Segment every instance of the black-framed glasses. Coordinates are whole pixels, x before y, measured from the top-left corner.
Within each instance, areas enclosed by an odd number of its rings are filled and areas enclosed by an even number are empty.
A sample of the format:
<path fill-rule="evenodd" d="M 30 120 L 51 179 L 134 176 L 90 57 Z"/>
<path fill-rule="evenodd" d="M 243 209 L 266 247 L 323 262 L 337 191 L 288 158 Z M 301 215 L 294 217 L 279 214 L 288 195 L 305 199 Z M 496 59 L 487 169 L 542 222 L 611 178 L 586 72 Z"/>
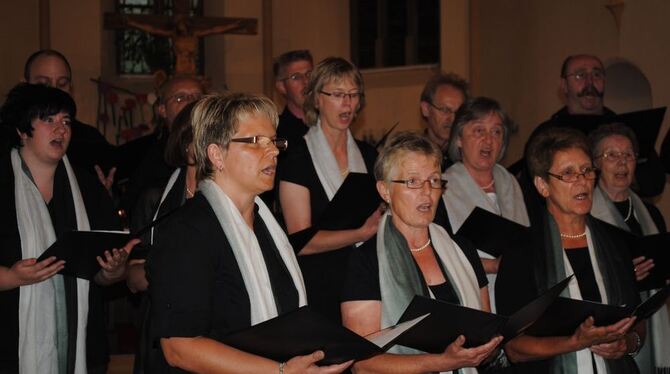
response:
<path fill-rule="evenodd" d="M 338 101 L 343 101 L 345 97 L 349 97 L 348 98 L 353 101 L 354 99 L 359 100 L 363 95 L 362 93 L 358 92 L 357 92 L 348 93 L 336 91 L 334 92 L 318 91 L 322 94 L 330 97 Z"/>
<path fill-rule="evenodd" d="M 611 150 L 602 153 L 595 158 L 602 158 L 610 162 L 617 162 L 622 161 L 626 162 L 631 161 L 635 161 L 639 155 L 631 151 L 617 151 Z"/>
<path fill-rule="evenodd" d="M 435 177 L 437 178 L 431 178 L 423 180 L 416 178 L 412 178 L 396 180 L 391 180 L 391 182 L 405 184 L 407 188 L 414 189 L 420 189 L 424 186 L 427 181 L 431 189 L 445 189 L 447 185 L 447 180 L 442 179 Z"/>
<path fill-rule="evenodd" d="M 595 69 L 591 71 L 578 71 L 564 76 L 565 78 L 572 77 L 577 81 L 584 81 L 590 76 L 592 80 L 597 81 L 604 80 L 606 74 L 604 70 L 599 69 Z"/>
<path fill-rule="evenodd" d="M 256 144 L 262 147 L 267 147 L 272 143 L 278 150 L 283 151 L 287 149 L 288 145 L 288 140 L 284 139 L 276 138 L 271 138 L 266 136 L 260 135 L 256 136 L 232 139 L 229 141 L 234 142 L 252 144 Z"/>
<path fill-rule="evenodd" d="M 443 107 L 438 106 L 431 102 L 429 102 L 429 105 L 433 107 L 435 109 L 441 112 L 446 115 L 451 116 L 455 115 L 455 111 L 445 106 Z"/>
<path fill-rule="evenodd" d="M 301 72 L 298 72 L 291 74 L 286 77 L 279 79 L 282 81 L 287 81 L 289 80 L 295 82 L 304 81 L 308 81 L 311 75 L 312 71 L 313 70 L 309 70 L 303 73 Z"/>
<path fill-rule="evenodd" d="M 569 183 L 573 183 L 577 181 L 580 176 L 587 180 L 595 180 L 598 175 L 598 169 L 593 167 L 584 168 L 581 172 L 571 171 L 567 171 L 561 174 L 556 174 L 549 172 L 547 172 L 548 175 L 564 182 Z"/>

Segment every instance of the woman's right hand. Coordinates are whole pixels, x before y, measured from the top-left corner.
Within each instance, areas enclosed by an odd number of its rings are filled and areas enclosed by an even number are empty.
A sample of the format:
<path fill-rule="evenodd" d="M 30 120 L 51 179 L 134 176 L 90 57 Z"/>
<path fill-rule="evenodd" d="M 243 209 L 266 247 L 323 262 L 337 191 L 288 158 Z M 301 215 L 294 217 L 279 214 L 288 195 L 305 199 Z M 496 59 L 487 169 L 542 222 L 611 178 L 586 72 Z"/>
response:
<path fill-rule="evenodd" d="M 363 225 L 359 229 L 361 238 L 360 242 L 365 242 L 377 233 L 378 226 L 383 212 L 381 204 L 380 207 L 373 212 L 366 220 Z"/>
<path fill-rule="evenodd" d="M 625 336 L 625 335 L 635 323 L 636 319 L 635 317 L 627 317 L 611 325 L 598 327 L 594 325 L 594 317 L 588 317 L 576 330 L 572 337 L 575 341 L 577 346 L 576 350 L 580 350 L 586 348 L 596 345 L 612 342 L 620 339 Z"/>
<path fill-rule="evenodd" d="M 53 256 L 38 262 L 35 258 L 19 260 L 15 263 L 7 270 L 2 282 L 0 282 L 0 290 L 7 290 L 22 286 L 29 285 L 41 282 L 53 276 L 63 269 L 65 262 L 64 260 L 58 260 Z"/>
<path fill-rule="evenodd" d="M 311 354 L 303 356 L 297 356 L 286 362 L 283 373 L 288 374 L 301 373 L 314 374 L 333 374 L 340 373 L 347 369 L 353 362 L 353 360 L 338 364 L 326 366 L 317 366 L 316 363 L 325 357 L 324 351 L 316 351 Z"/>
<path fill-rule="evenodd" d="M 476 367 L 482 363 L 493 352 L 503 339 L 502 335 L 493 338 L 488 342 L 480 346 L 469 348 L 464 348 L 465 338 L 462 334 L 444 350 L 446 351 L 439 355 L 440 361 L 440 365 L 434 371 L 448 371 L 466 367 Z"/>

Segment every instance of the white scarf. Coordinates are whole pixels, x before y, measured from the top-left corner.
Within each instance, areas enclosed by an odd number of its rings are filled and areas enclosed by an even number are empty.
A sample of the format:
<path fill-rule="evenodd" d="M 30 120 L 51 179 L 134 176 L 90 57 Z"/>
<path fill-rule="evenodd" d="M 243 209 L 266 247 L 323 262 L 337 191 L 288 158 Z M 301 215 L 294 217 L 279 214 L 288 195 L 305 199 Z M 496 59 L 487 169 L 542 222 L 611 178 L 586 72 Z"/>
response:
<path fill-rule="evenodd" d="M 214 211 L 229 242 L 244 281 L 247 292 L 249 296 L 251 311 L 251 323 L 254 325 L 277 316 L 278 314 L 266 265 L 257 239 L 252 229 L 248 227 L 241 214 L 231 200 L 214 181 L 207 179 L 199 183 L 198 188 L 205 197 Z M 299 296 L 299 306 L 306 305 L 306 294 L 303 279 L 293 250 L 286 235 L 262 200 L 256 196 L 255 202 L 259 207 L 258 212 L 268 229 L 283 261 L 289 272 Z"/>
<path fill-rule="evenodd" d="M 58 355 L 56 347 L 56 296 L 55 283 L 60 274 L 39 283 L 20 287 L 19 306 L 19 372 L 24 373 L 58 373 Z M 37 258 L 57 239 L 47 207 L 38 189 L 28 175 L 23 171 L 21 158 L 17 149 L 12 149 L 11 154 L 11 161 L 15 180 L 14 187 L 17 221 L 21 244 L 22 259 Z M 77 316 L 75 373 L 83 374 L 87 373 L 86 360 L 86 328 L 87 324 L 89 281 L 77 278 Z M 72 193 L 78 230 L 85 231 L 90 229 L 84 204 L 76 178 L 66 155 L 63 159 Z"/>
<path fill-rule="evenodd" d="M 432 242 L 432 246 L 447 273 L 450 281 L 463 306 L 475 309 L 481 310 L 480 290 L 475 272 L 464 253 L 441 226 L 431 223 L 429 227 L 430 238 Z M 376 244 L 379 266 L 381 299 L 382 303 L 382 312 L 381 329 L 386 328 L 395 324 L 411 301 L 412 295 L 408 295 L 403 288 L 408 280 L 398 273 L 399 268 L 387 254 L 384 241 L 386 222 L 390 217 L 388 211 L 379 222 Z M 406 347 L 394 346 L 388 352 L 403 354 L 415 354 L 420 352 Z M 476 374 L 477 370 L 473 368 L 464 368 L 460 371 L 465 374 Z M 429 289 L 430 297 L 434 299 L 433 293 Z M 402 298 L 406 300 L 398 300 Z"/>
<path fill-rule="evenodd" d="M 647 327 L 648 344 L 644 345 L 640 353 L 635 357 L 642 372 L 653 370 L 650 365 L 660 368 L 670 368 L 670 318 L 666 308 L 662 308 L 650 318 Z M 593 203 L 591 214 L 597 218 L 627 231 L 630 229 L 608 195 L 598 185 L 593 194 Z M 642 200 L 630 189 L 629 194 L 632 212 L 640 225 L 643 235 L 653 235 L 659 232 L 657 227 Z M 653 295 L 656 291 L 650 291 L 648 295 L 644 293 L 643 298 Z"/>
<path fill-rule="evenodd" d="M 449 221 L 454 232 L 458 230 L 476 207 L 480 207 L 488 211 L 525 226 L 531 226 L 520 186 L 512 174 L 498 164 L 494 165 L 492 172 L 494 177 L 497 204 L 478 186 L 462 162 L 457 162 L 445 171 L 444 176 L 448 181 L 448 187 L 443 194 L 443 199 L 447 210 Z M 496 274 L 487 274 L 489 295 L 493 313 L 496 311 L 495 290 Z M 485 252 L 478 250 L 479 257 L 492 260 L 494 257 Z"/>
<path fill-rule="evenodd" d="M 592 361 L 591 357 L 594 357 L 598 374 L 607 374 L 607 365 L 602 357 L 592 353 L 590 349 L 586 348 L 576 352 L 578 373 L 575 374 L 594 374 L 593 369 Z M 608 304 L 608 299 L 601 271 L 598 264 L 590 232 L 587 225 L 586 230 L 588 250 L 593 269 L 598 290 L 601 296 L 601 303 Z M 579 300 L 583 300 L 576 276 L 572 278 L 566 289 L 569 298 Z M 567 277 L 575 273 L 564 250 L 563 249 L 563 259 L 565 271 L 564 277 Z"/>
<path fill-rule="evenodd" d="M 155 213 L 153 217 L 154 222 L 158 217 L 159 212 L 162 204 L 174 186 L 175 183 L 179 176 L 181 169 L 177 168 L 170 177 L 161 197 Z M 151 228 L 150 235 L 150 245 L 153 245 L 154 239 L 154 232 L 155 226 Z"/>
<path fill-rule="evenodd" d="M 334 155 L 327 141 L 319 120 L 314 126 L 312 126 L 304 137 L 314 166 L 318 177 L 324 189 L 329 200 L 331 200 L 343 182 L 346 176 L 341 173 Z M 350 130 L 347 130 L 347 142 L 348 172 L 367 173 L 367 169 L 363 158 Z"/>

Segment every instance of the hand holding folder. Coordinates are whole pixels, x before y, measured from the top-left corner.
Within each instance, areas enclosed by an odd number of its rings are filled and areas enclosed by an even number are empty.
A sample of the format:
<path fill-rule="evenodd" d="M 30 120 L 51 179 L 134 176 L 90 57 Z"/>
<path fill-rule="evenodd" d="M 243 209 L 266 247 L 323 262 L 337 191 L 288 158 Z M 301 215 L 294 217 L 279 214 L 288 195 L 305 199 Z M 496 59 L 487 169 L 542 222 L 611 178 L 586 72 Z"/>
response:
<path fill-rule="evenodd" d="M 337 364 L 351 360 L 360 360 L 382 353 L 391 347 L 395 341 L 427 316 L 423 315 L 401 324 L 396 325 L 365 337 L 359 335 L 311 310 L 310 306 L 306 306 L 243 330 L 235 332 L 217 340 L 243 351 L 282 362 L 296 356 L 306 355 L 321 349 L 326 355 L 318 364 L 323 365 Z"/>

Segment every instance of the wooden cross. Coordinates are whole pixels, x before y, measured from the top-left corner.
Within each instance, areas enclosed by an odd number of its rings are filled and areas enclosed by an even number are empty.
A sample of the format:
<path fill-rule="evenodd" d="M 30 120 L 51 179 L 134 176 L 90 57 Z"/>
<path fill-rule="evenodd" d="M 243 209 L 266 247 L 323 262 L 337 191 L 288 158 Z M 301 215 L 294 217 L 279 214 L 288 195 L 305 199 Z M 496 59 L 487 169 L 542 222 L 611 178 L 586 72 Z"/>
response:
<path fill-rule="evenodd" d="M 106 29 L 115 29 L 134 28 L 158 36 L 169 37 L 172 42 L 175 59 L 175 74 L 197 74 L 196 61 L 198 54 L 198 43 L 200 38 L 216 34 L 238 34 L 255 35 L 257 31 L 257 20 L 253 18 L 205 17 L 189 17 L 189 0 L 174 0 L 173 15 L 138 15 L 111 13 L 105 13 L 104 25 Z"/>

